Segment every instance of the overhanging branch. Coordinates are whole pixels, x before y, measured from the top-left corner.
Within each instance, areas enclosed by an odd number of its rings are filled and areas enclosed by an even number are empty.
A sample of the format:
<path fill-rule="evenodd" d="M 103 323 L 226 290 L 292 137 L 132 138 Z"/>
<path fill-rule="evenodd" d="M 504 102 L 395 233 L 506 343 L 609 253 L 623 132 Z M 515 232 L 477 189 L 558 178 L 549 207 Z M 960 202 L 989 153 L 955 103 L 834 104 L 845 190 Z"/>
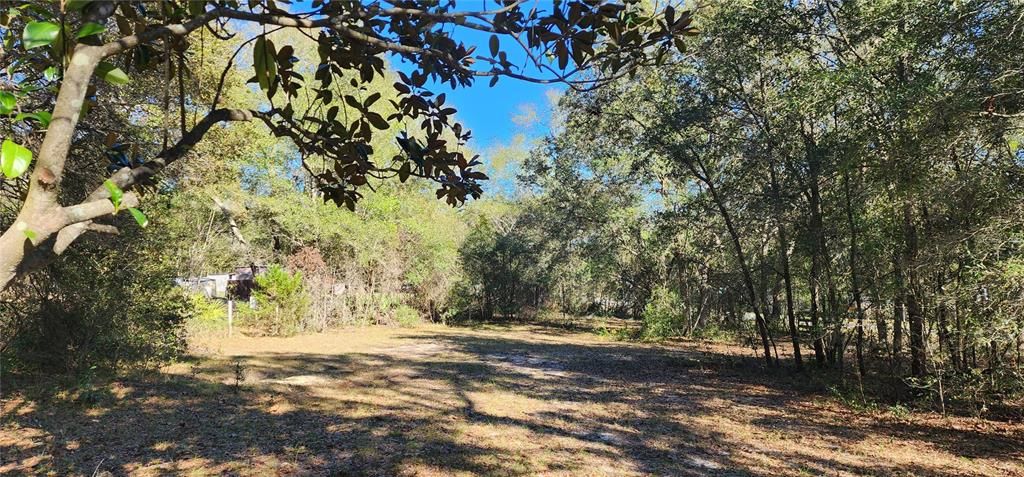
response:
<path fill-rule="evenodd" d="M 127 190 L 162 171 L 167 165 L 185 156 L 210 130 L 216 124 L 229 121 L 249 121 L 253 116 L 251 111 L 233 109 L 218 109 L 211 112 L 201 120 L 176 143 L 149 162 L 133 168 L 121 168 L 108 179 L 123 190 Z M 55 255 L 60 255 L 80 236 L 90 229 L 91 220 L 76 221 L 59 231 L 52 250 Z M 109 203 L 110 192 L 106 187 L 101 186 L 96 189 L 80 204 L 72 207 L 83 206 L 88 203 L 103 202 Z"/>

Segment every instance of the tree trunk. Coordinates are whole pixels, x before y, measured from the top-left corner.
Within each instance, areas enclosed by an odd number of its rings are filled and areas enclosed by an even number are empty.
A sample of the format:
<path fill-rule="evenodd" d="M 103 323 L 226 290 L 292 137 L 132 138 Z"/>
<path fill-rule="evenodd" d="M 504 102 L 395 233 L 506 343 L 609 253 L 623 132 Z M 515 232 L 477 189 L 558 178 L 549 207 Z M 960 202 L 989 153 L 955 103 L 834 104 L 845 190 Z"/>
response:
<path fill-rule="evenodd" d="M 752 274 L 743 250 L 739 234 L 725 205 L 724 200 L 720 195 L 712 180 L 707 176 L 706 169 L 701 174 L 692 163 L 687 162 L 688 166 L 697 178 L 705 184 L 724 221 L 743 274 L 745 288 L 748 296 L 749 303 L 753 310 L 756 324 L 762 343 L 766 364 L 770 367 L 774 365 L 771 354 L 771 347 L 766 322 L 760 310 L 760 305 Z M 704 169 L 702 163 L 700 169 Z"/>
<path fill-rule="evenodd" d="M 904 270 L 902 262 L 899 257 L 894 255 L 893 261 L 896 293 L 893 302 L 893 333 L 891 359 L 891 370 L 893 375 L 899 375 L 902 363 L 903 324 L 905 319 L 905 297 L 906 293 L 905 289 Z"/>
<path fill-rule="evenodd" d="M 910 329 L 911 367 L 911 374 L 916 377 L 922 377 L 925 373 L 925 348 L 924 321 L 918 295 L 917 275 L 915 270 L 918 250 L 917 231 L 913 219 L 913 203 L 909 198 L 903 201 L 903 224 L 905 244 L 905 249 L 904 253 L 906 281 L 905 286 L 907 291 L 905 299 Z"/>
<path fill-rule="evenodd" d="M 796 321 L 790 269 L 789 250 L 789 242 L 787 237 L 782 204 L 780 187 L 774 165 L 770 169 L 770 174 L 774 205 L 774 211 L 777 228 L 777 237 L 780 250 L 779 254 L 784 284 L 787 314 L 788 323 L 793 347 L 794 361 L 797 370 L 803 371 L 803 363 L 800 346 L 799 332 Z"/>
<path fill-rule="evenodd" d="M 826 360 L 821 332 L 819 326 L 819 299 L 821 291 L 820 282 L 820 267 L 818 263 L 819 259 L 816 252 L 812 258 L 810 284 L 810 312 L 813 337 L 813 343 L 816 363 L 820 366 L 824 366 Z"/>
<path fill-rule="evenodd" d="M 858 253 L 857 243 L 858 239 L 856 221 L 852 204 L 850 179 L 848 169 L 843 176 L 845 189 L 846 211 L 850 237 L 849 255 L 851 283 L 851 288 L 855 305 L 857 324 L 857 333 L 856 348 L 858 371 L 862 377 L 865 373 L 863 352 L 864 332 L 863 326 L 864 316 L 857 265 Z"/>
<path fill-rule="evenodd" d="M 821 174 L 821 155 L 816 143 L 809 134 L 805 134 L 805 148 L 808 166 L 808 184 L 809 192 L 808 197 L 810 213 L 810 223 L 813 241 L 811 256 L 811 279 L 809 284 L 811 305 L 811 322 L 815 334 L 813 343 L 816 361 L 819 366 L 824 366 L 826 359 L 824 344 L 824 337 L 820 328 L 822 305 L 821 299 L 822 293 L 822 275 L 830 257 L 827 252 L 827 244 L 825 234 L 819 181 Z"/>

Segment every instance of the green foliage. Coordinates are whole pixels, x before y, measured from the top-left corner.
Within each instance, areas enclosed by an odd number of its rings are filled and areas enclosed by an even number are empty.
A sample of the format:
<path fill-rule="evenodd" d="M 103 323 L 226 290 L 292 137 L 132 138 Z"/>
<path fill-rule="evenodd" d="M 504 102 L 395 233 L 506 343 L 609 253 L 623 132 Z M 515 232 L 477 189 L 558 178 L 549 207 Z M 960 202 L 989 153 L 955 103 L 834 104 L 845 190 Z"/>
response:
<path fill-rule="evenodd" d="M 15 110 L 16 104 L 16 97 L 12 93 L 4 91 L 5 92 L 0 92 L 0 115 L 6 115 L 11 113 Z"/>
<path fill-rule="evenodd" d="M 112 64 L 107 62 L 101 62 L 96 68 L 96 74 L 105 81 L 113 85 L 122 85 L 127 84 L 130 80 L 126 73 L 124 71 Z"/>
<path fill-rule="evenodd" d="M 187 330 L 190 334 L 207 332 L 226 328 L 227 324 L 227 313 L 226 306 L 223 301 L 208 299 L 205 295 L 198 293 L 189 294 L 189 313 L 185 324 Z"/>
<path fill-rule="evenodd" d="M 165 277 L 170 276 L 168 268 L 146 260 L 144 247 L 139 249 L 69 251 L 65 259 L 50 267 L 38 282 L 20 285 L 12 299 L 6 303 L 0 302 L 0 329 L 5 330 L 0 345 L 9 361 L 6 371 L 42 370 L 74 374 L 125 367 L 155 365 L 177 356 L 184 348 L 182 325 L 193 309 L 193 301 Z M 127 232 L 124 237 L 129 240 L 138 238 Z"/>
<path fill-rule="evenodd" d="M 81 27 L 76 35 L 76 39 L 79 39 L 93 35 L 97 35 L 106 31 L 106 27 L 102 25 L 92 22 L 87 22 Z"/>
<path fill-rule="evenodd" d="M 145 214 L 141 211 L 135 208 L 130 207 L 128 210 L 138 225 L 143 228 L 148 227 L 149 221 Z"/>
<path fill-rule="evenodd" d="M 0 169 L 6 178 L 11 179 L 21 176 L 28 168 L 32 160 L 33 156 L 32 152 L 28 149 L 17 143 L 9 139 L 5 139 L 0 147 Z"/>
<path fill-rule="evenodd" d="M 277 265 L 271 265 L 265 273 L 255 277 L 256 287 L 253 293 L 256 307 L 244 312 L 244 323 L 258 332 L 275 336 L 287 336 L 302 331 L 303 318 L 309 307 L 309 299 L 304 289 L 301 272 L 290 272 Z"/>
<path fill-rule="evenodd" d="M 641 338 L 647 340 L 660 340 L 681 335 L 684 331 L 683 308 L 678 294 L 662 285 L 654 290 L 643 312 L 642 319 Z"/>
<path fill-rule="evenodd" d="M 22 40 L 22 46 L 27 50 L 49 45 L 55 41 L 60 33 L 61 27 L 55 23 L 40 21 L 26 23 L 23 33 Z"/>
<path fill-rule="evenodd" d="M 253 48 L 253 63 L 259 86 L 264 91 L 269 91 L 271 83 L 277 80 L 277 72 L 276 51 L 273 42 L 264 36 L 260 36 L 256 41 Z"/>
<path fill-rule="evenodd" d="M 738 342 L 739 330 L 734 329 L 717 322 L 713 322 L 702 326 L 694 326 L 693 333 L 688 336 L 695 339 L 700 339 L 719 342 Z"/>
<path fill-rule="evenodd" d="M 638 330 L 627 328 L 610 328 L 606 326 L 600 326 L 594 331 L 597 335 L 618 341 L 632 341 L 638 339 L 639 335 Z"/>
<path fill-rule="evenodd" d="M 48 127 L 52 119 L 52 113 L 45 111 L 40 111 L 32 113 L 20 113 L 14 117 L 14 122 L 20 122 L 26 119 L 31 119 L 37 122 L 40 128 L 44 129 Z"/>
<path fill-rule="evenodd" d="M 421 323 L 420 313 L 415 309 L 407 305 L 398 305 L 394 311 L 394 319 L 397 324 L 402 327 L 413 327 Z"/>
<path fill-rule="evenodd" d="M 124 193 L 115 183 L 110 180 L 106 180 L 103 184 L 109 195 L 109 198 L 113 206 L 114 206 L 115 212 L 120 208 Z"/>

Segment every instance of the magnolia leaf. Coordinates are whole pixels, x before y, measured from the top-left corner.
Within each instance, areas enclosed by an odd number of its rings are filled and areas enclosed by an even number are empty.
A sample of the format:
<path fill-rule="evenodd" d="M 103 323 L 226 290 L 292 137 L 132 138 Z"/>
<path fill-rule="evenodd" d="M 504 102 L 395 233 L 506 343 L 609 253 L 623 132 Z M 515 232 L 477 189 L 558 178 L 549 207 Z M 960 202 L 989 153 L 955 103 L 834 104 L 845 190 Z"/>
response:
<path fill-rule="evenodd" d="M 148 219 L 145 214 L 141 211 L 135 208 L 128 208 L 128 210 L 139 225 L 143 228 L 147 227 L 149 223 Z"/>
<path fill-rule="evenodd" d="M 262 90 L 266 90 L 270 87 L 267 80 L 265 56 L 262 52 L 265 50 L 265 37 L 261 37 L 257 38 L 253 47 L 253 65 L 255 72 L 255 78 Z"/>
<path fill-rule="evenodd" d="M 88 4 L 90 0 L 68 0 L 65 6 L 67 10 L 72 11 L 80 11 Z"/>
<path fill-rule="evenodd" d="M 76 36 L 76 39 L 80 39 L 89 36 L 101 33 L 106 31 L 106 27 L 102 25 L 92 22 L 88 22 L 82 27 Z"/>
<path fill-rule="evenodd" d="M 53 81 L 59 78 L 59 71 L 56 66 L 50 66 L 44 70 L 43 74 L 44 78 L 48 81 Z"/>
<path fill-rule="evenodd" d="M 110 195 L 110 200 L 114 206 L 115 212 L 119 210 L 123 196 L 123 192 L 118 186 L 108 179 L 103 184 L 107 190 Z"/>
<path fill-rule="evenodd" d="M 30 22 L 25 26 L 22 38 L 23 40 L 23 46 L 26 50 L 49 45 L 58 37 L 60 30 L 60 26 L 51 22 Z"/>
<path fill-rule="evenodd" d="M 409 162 L 405 162 L 400 168 L 398 172 L 399 180 L 404 183 L 409 178 L 411 171 L 411 166 Z"/>
<path fill-rule="evenodd" d="M 33 119 L 39 122 L 41 127 L 46 130 L 52 119 L 51 112 L 43 111 L 33 113 L 20 113 L 14 118 L 14 122 L 18 122 L 27 119 Z"/>
<path fill-rule="evenodd" d="M 269 91 L 276 78 L 277 72 L 276 54 L 273 42 L 261 36 L 256 40 L 253 50 L 253 62 L 257 80 L 262 91 Z"/>
<path fill-rule="evenodd" d="M 14 142 L 9 139 L 5 139 L 0 147 L 0 169 L 7 178 L 12 179 L 20 176 L 27 170 L 32 160 L 33 155 L 30 150 Z"/>
<path fill-rule="evenodd" d="M 386 120 L 380 115 L 374 112 L 366 112 L 365 116 L 374 127 L 381 130 L 387 130 L 390 126 Z"/>
<path fill-rule="evenodd" d="M 16 99 L 14 95 L 10 92 L 2 91 L 0 94 L 0 114 L 6 115 L 11 113 L 14 111 L 16 104 Z"/>
<path fill-rule="evenodd" d="M 107 62 L 100 62 L 96 68 L 96 73 L 107 82 L 114 85 L 120 85 L 127 84 L 130 80 L 124 71 Z"/>

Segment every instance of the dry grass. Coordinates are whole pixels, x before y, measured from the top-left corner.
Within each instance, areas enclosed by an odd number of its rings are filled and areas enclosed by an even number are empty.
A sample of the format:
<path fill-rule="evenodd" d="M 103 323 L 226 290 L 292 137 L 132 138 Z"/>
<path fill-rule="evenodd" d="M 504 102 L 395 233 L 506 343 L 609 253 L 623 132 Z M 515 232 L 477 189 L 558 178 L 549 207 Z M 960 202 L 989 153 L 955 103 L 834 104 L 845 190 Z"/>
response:
<path fill-rule="evenodd" d="M 887 414 L 855 412 L 811 391 L 788 373 L 762 371 L 742 349 L 693 343 L 664 346 L 616 343 L 591 335 L 544 327 L 515 327 L 387 329 L 367 328 L 283 339 L 240 337 L 203 343 L 209 353 L 150 375 L 134 375 L 104 385 L 87 406 L 80 396 L 6 392 L 0 429 L 0 474 L 23 475 L 291 475 L 682 475 L 1024 475 L 1024 425 L 918 414 L 899 420 Z"/>

